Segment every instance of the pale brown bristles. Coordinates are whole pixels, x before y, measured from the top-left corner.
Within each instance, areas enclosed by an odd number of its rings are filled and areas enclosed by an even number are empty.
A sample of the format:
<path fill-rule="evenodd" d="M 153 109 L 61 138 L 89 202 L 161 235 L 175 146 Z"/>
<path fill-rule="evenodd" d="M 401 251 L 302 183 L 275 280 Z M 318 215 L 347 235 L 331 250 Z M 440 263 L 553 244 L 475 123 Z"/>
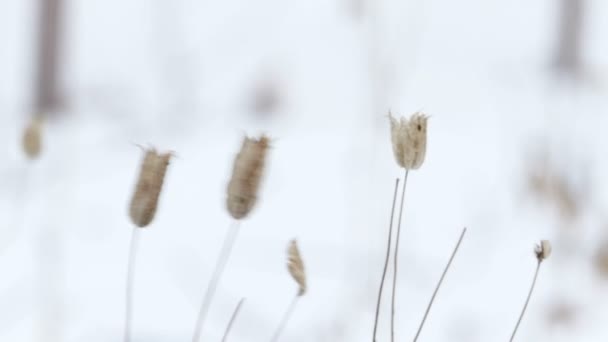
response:
<path fill-rule="evenodd" d="M 142 228 L 148 226 L 154 218 L 157 208 L 159 196 L 162 188 L 167 167 L 173 154 L 167 153 L 159 154 L 155 149 L 151 148 L 146 151 L 133 197 L 130 206 L 130 217 L 133 223 L 138 227 Z"/>
<path fill-rule="evenodd" d="M 266 154 L 269 147 L 269 138 L 263 135 L 258 139 L 254 139 L 247 137 L 244 138 L 241 148 L 235 159 L 231 178 L 227 187 L 227 197 L 226 202 L 227 210 L 234 219 L 241 219 L 246 217 L 251 211 L 256 204 L 259 188 L 265 165 Z"/>
<path fill-rule="evenodd" d="M 520 325 L 529 303 L 537 280 L 540 268 L 542 262 L 550 256 L 551 252 L 551 243 L 547 240 L 541 240 L 540 243 L 535 246 L 534 252 L 537 259 L 537 264 L 532 283 L 527 296 L 525 303 L 515 327 L 510 338 L 510 342 L 513 341 Z"/>
<path fill-rule="evenodd" d="M 418 169 L 423 163 L 426 155 L 427 133 L 427 124 L 428 116 L 420 112 L 416 112 L 411 116 L 409 120 L 403 117 L 398 121 L 389 113 L 390 126 L 391 130 L 391 138 L 394 156 L 398 165 L 406 169 Z"/>
<path fill-rule="evenodd" d="M 289 245 L 288 250 L 288 262 L 287 264 L 289 272 L 293 278 L 299 286 L 298 296 L 304 295 L 307 289 L 306 277 L 304 265 L 297 244 L 297 240 L 292 240 Z"/>
<path fill-rule="evenodd" d="M 22 143 L 23 149 L 27 157 L 31 159 L 36 159 L 40 154 L 42 147 L 42 118 L 34 118 L 26 127 L 24 131 L 22 139 Z"/>

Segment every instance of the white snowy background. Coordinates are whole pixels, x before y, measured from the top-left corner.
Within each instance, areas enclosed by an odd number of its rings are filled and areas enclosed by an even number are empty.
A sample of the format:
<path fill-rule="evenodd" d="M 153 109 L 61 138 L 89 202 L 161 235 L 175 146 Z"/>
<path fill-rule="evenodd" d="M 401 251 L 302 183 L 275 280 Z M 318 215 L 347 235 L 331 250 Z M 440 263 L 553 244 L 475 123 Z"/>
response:
<path fill-rule="evenodd" d="M 61 74 L 65 107 L 44 125 L 44 148 L 39 160 L 27 161 L 21 149 L 21 134 L 32 112 L 37 1 L 1 0 L 0 5 L 0 227 L 0 341 L 120 341 L 122 337 L 127 252 L 132 228 L 127 211 L 142 155 L 137 143 L 174 151 L 155 221 L 141 236 L 135 283 L 134 341 L 189 341 L 201 298 L 231 220 L 224 207 L 226 183 L 243 134 L 267 133 L 274 139 L 259 205 L 245 222 L 211 310 L 202 340 L 219 340 L 238 299 L 248 298 L 230 336 L 232 341 L 268 341 L 297 288 L 284 267 L 287 242 L 296 236 L 305 260 L 310 291 L 302 298 L 283 335 L 282 341 L 370 341 L 377 288 L 381 272 L 394 179 L 403 175 L 393 159 L 386 116 L 389 109 L 398 116 L 419 110 L 430 114 L 427 157 L 423 166 L 410 174 L 403 225 L 398 294 L 397 341 L 412 339 L 436 282 L 464 225 L 469 230 L 425 326 L 420 341 L 507 341 L 524 301 L 536 265 L 532 247 L 541 237 L 553 240 L 555 253 L 542 267 L 536 291 L 517 337 L 521 341 L 605 341 L 608 336 L 608 282 L 592 260 L 608 233 L 608 135 L 608 3 L 600 0 L 588 0 L 585 12 L 582 77 L 561 77 L 552 66 L 558 38 L 558 1 L 343 0 L 105 1 L 66 0 Z M 574 215 L 553 204 L 560 200 L 531 191 L 530 173 L 541 163 L 541 179 L 557 176 L 574 195 Z M 379 342 L 389 340 L 389 300 L 384 301 Z"/>

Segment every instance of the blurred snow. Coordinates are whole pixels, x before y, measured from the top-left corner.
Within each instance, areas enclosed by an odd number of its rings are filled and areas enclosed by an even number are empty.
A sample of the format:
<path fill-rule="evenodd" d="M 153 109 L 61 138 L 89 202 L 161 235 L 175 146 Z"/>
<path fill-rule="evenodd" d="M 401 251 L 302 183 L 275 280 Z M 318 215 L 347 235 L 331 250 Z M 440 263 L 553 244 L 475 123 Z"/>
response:
<path fill-rule="evenodd" d="M 489 341 L 509 338 L 534 272 L 533 244 L 543 237 L 554 241 L 554 255 L 542 267 L 536 291 L 518 334 L 519 340 L 598 341 L 608 336 L 602 317 L 608 314 L 607 282 L 596 273 L 591 259 L 601 239 L 607 237 L 605 163 L 608 96 L 606 79 L 608 6 L 604 1 L 588 0 L 585 34 L 585 75 L 577 81 L 556 75 L 550 64 L 555 45 L 556 1 L 407 0 L 218 1 L 67 1 L 64 79 L 67 109 L 46 125 L 42 158 L 26 161 L 20 150 L 21 131 L 31 111 L 36 1 L 0 1 L 0 132 L 2 151 L 0 209 L 0 341 L 119 341 L 122 336 L 127 253 L 132 226 L 126 213 L 142 154 L 136 143 L 177 152 L 169 170 L 155 221 L 141 236 L 136 272 L 134 326 L 135 341 L 189 340 L 203 293 L 230 220 L 224 208 L 225 184 L 243 134 L 267 133 L 275 139 L 259 205 L 244 224 L 206 325 L 205 339 L 219 339 L 240 297 L 248 298 L 230 336 L 234 342 L 269 339 L 296 289 L 285 268 L 285 250 L 289 239 L 297 236 L 306 264 L 311 292 L 302 298 L 283 336 L 284 341 L 370 341 L 375 298 L 381 271 L 394 179 L 403 175 L 391 157 L 386 111 L 404 116 L 421 109 L 430 114 L 427 161 L 409 177 L 401 245 L 397 336 L 400 341 L 413 337 L 428 300 L 463 226 L 470 228 L 421 335 L 425 341 Z M 583 189 L 585 199 L 578 215 L 566 222 L 539 197 L 530 195 L 527 176 L 538 151 L 546 151 L 558 174 Z M 560 323 L 549 321 L 555 307 L 574 308 L 573 318 Z M 278 100 L 269 107 L 255 105 L 258 84 Z M 380 340 L 388 340 L 390 302 L 385 299 Z"/>

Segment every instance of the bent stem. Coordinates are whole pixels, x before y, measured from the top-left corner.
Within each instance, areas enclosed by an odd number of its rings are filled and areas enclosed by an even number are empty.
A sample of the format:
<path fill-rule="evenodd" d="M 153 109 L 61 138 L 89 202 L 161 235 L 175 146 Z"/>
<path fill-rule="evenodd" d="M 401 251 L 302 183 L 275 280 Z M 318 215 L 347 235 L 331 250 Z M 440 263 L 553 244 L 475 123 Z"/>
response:
<path fill-rule="evenodd" d="M 131 342 L 132 313 L 133 299 L 133 286 L 134 282 L 135 266 L 137 249 L 139 242 L 139 229 L 141 228 L 134 227 L 132 233 L 129 251 L 127 272 L 126 293 L 125 321 L 124 342 Z"/>
<path fill-rule="evenodd" d="M 512 333 L 511 337 L 509 341 L 512 342 L 514 339 L 516 333 L 522 320 L 527 308 L 534 289 L 536 283 L 540 268 L 542 260 L 543 259 L 539 259 L 537 265 L 531 286 L 529 291 L 523 308 L 516 325 Z"/>
<path fill-rule="evenodd" d="M 294 310 L 298 300 L 300 296 L 297 293 L 292 300 L 279 325 L 272 338 L 271 337 L 271 342 L 276 342 L 280 336 L 283 330 L 290 318 Z"/>
<path fill-rule="evenodd" d="M 219 282 L 231 253 L 231 251 L 239 231 L 240 221 L 234 221 L 227 233 L 217 262 L 204 296 L 196 323 L 192 341 L 195 342 L 199 342 L 205 319 L 207 314 Z"/>
<path fill-rule="evenodd" d="M 395 208 L 398 189 L 399 182 L 399 178 L 396 178 L 392 206 L 391 210 L 389 228 L 387 246 L 385 261 L 379 289 L 376 307 L 375 318 L 373 332 L 373 341 L 376 342 L 377 330 L 382 294 L 387 271 L 389 262 L 391 249 L 392 239 L 392 233 L 394 213 Z"/>
<path fill-rule="evenodd" d="M 237 316 L 241 308 L 241 307 L 245 300 L 245 298 L 241 298 L 241 299 L 237 305 L 226 328 L 223 336 L 221 341 L 223 342 L 227 341 L 227 339 L 228 335 Z"/>
<path fill-rule="evenodd" d="M 406 169 L 405 171 L 403 187 L 402 191 L 401 202 L 398 221 L 394 256 L 393 263 L 394 268 L 393 277 L 392 289 L 391 304 L 391 342 L 394 342 L 395 333 L 394 328 L 395 308 L 396 286 L 397 282 L 398 266 L 398 257 L 400 237 L 401 225 L 403 211 L 404 205 L 404 198 L 408 179 L 409 169 Z"/>
<path fill-rule="evenodd" d="M 413 341 L 416 342 L 420 334 L 433 304 L 439 289 L 447 273 L 458 250 L 466 232 L 466 226 L 462 232 L 458 241 L 446 266 L 434 291 L 423 317 Z"/>

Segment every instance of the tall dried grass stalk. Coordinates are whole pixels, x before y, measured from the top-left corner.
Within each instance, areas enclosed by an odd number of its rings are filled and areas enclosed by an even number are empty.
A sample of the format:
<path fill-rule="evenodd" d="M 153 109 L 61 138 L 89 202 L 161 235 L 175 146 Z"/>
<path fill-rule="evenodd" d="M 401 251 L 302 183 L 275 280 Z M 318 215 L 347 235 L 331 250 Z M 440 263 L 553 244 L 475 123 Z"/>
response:
<path fill-rule="evenodd" d="M 419 169 L 425 160 L 427 140 L 427 124 L 428 116 L 420 112 L 416 112 L 407 119 L 402 117 L 400 120 L 395 119 L 389 111 L 392 149 L 395 159 L 398 165 L 405 169 L 404 180 L 397 228 L 394 257 L 393 261 L 394 267 L 391 302 L 391 342 L 395 340 L 395 310 L 396 291 L 398 275 L 398 259 L 402 217 L 404 205 L 404 201 L 409 171 Z"/>
<path fill-rule="evenodd" d="M 149 225 L 152 221 L 155 215 L 157 209 L 159 196 L 163 185 L 167 167 L 171 158 L 172 154 L 170 153 L 159 154 L 154 148 L 146 150 L 133 196 L 131 202 L 129 212 L 131 220 L 136 227 L 133 230 L 129 252 L 127 271 L 125 322 L 124 341 L 127 342 L 131 341 L 131 332 L 133 293 L 136 255 L 139 236 L 138 228 L 143 228 Z"/>
<path fill-rule="evenodd" d="M 277 329 L 271 339 L 272 342 L 276 342 L 287 324 L 293 312 L 300 297 L 302 297 L 306 292 L 307 288 L 306 279 L 306 275 L 303 260 L 302 260 L 296 240 L 292 240 L 289 244 L 287 252 L 288 256 L 288 260 L 287 264 L 289 272 L 298 285 L 299 286 L 298 291 L 291 301 L 279 324 Z"/>
<path fill-rule="evenodd" d="M 393 259 L 393 277 L 391 297 L 391 342 L 394 342 L 395 338 L 395 329 L 394 327 L 396 307 L 396 293 L 398 274 L 398 259 L 399 247 L 401 228 L 402 217 L 404 205 L 404 201 L 408 177 L 409 173 L 409 169 L 405 169 L 404 181 L 403 185 L 401 198 L 401 202 L 398 219 L 397 229 L 396 236 L 395 249 Z"/>
<path fill-rule="evenodd" d="M 135 265 L 137 252 L 137 248 L 139 243 L 139 229 L 133 228 L 129 250 L 128 262 L 127 277 L 126 294 L 125 317 L 124 340 L 126 342 L 131 341 L 131 332 L 133 312 L 132 313 L 133 299 L 134 278 L 135 272 Z"/>
<path fill-rule="evenodd" d="M 235 158 L 232 173 L 227 187 L 226 208 L 234 221 L 227 233 L 217 262 L 208 286 L 206 290 L 196 322 L 192 342 L 198 342 L 202 333 L 205 320 L 217 287 L 229 258 L 240 227 L 240 221 L 250 214 L 257 201 L 259 189 L 264 171 L 267 151 L 269 147 L 269 138 L 264 135 L 257 139 L 244 137 L 241 147 Z"/>
<path fill-rule="evenodd" d="M 219 282 L 224 271 L 233 247 L 235 241 L 238 235 L 241 222 L 236 220 L 232 222 L 231 226 L 226 235 L 219 256 L 203 298 L 198 317 L 196 322 L 192 342 L 199 342 L 203 329 L 206 317 L 208 313 L 211 303 Z"/>
<path fill-rule="evenodd" d="M 552 250 L 550 242 L 547 240 L 541 240 L 541 242 L 536 246 L 534 251 L 537 259 L 537 264 L 534 275 L 533 280 L 531 285 L 523 308 L 510 338 L 510 342 L 514 341 L 514 339 L 520 325 L 527 308 L 533 292 L 538 276 L 541 264 L 546 259 L 550 256 Z"/>
<path fill-rule="evenodd" d="M 389 262 L 392 243 L 392 231 L 394 215 L 395 208 L 399 182 L 399 178 L 396 178 L 395 183 L 393 199 L 392 204 L 389 224 L 388 239 L 387 244 L 386 253 L 382 275 L 379 288 L 377 300 L 373 332 L 373 341 L 376 342 L 377 331 L 380 309 L 382 294 L 387 271 Z"/>
<path fill-rule="evenodd" d="M 221 341 L 223 342 L 227 341 L 227 338 L 237 316 L 245 300 L 245 298 L 241 298 L 236 307 L 226 328 L 223 336 Z"/>
<path fill-rule="evenodd" d="M 462 232 L 456 245 L 446 266 L 445 267 L 443 272 L 430 300 L 416 334 L 413 341 L 417 341 L 420 334 L 433 304 L 439 289 L 447 273 L 458 250 L 460 246 L 466 232 L 466 226 Z"/>

